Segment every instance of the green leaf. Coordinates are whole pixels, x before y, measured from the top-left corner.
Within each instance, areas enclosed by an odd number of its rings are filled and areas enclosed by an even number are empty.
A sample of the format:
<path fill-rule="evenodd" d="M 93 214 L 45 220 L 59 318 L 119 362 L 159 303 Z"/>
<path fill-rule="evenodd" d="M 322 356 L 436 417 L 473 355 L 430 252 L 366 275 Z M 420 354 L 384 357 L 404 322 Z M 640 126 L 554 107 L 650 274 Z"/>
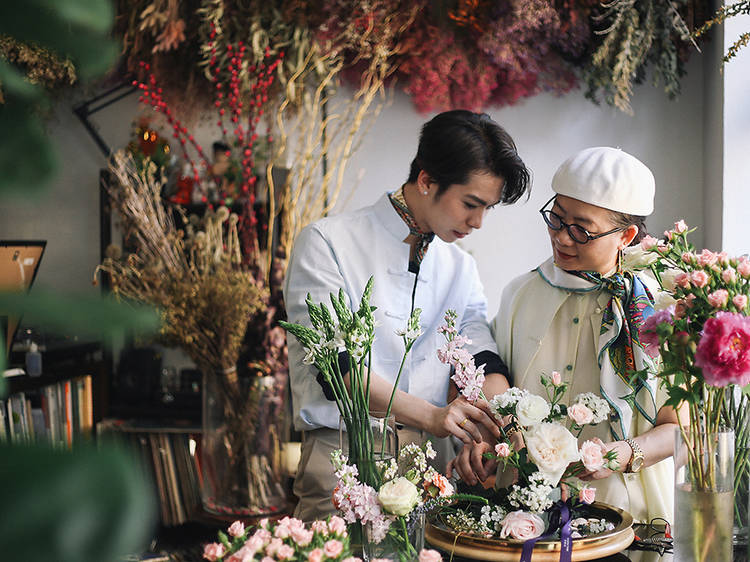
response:
<path fill-rule="evenodd" d="M 94 296 L 67 296 L 35 289 L 32 294 L 28 295 L 15 292 L 0 292 L 0 312 L 24 317 L 25 322 L 41 326 L 48 330 L 62 333 L 86 336 L 98 336 L 115 333 L 123 329 L 131 330 L 137 333 L 149 333 L 158 329 L 159 317 L 154 309 L 122 303 L 108 297 Z"/>
<path fill-rule="evenodd" d="M 127 553 L 144 549 L 155 522 L 155 508 L 153 496 L 131 454 L 110 446 L 79 446 L 72 452 L 40 446 L 0 444 L 0 494 L 3 506 L 0 512 L 0 540 L 3 560 L 22 560 L 26 562 L 93 562 L 112 561 Z"/>

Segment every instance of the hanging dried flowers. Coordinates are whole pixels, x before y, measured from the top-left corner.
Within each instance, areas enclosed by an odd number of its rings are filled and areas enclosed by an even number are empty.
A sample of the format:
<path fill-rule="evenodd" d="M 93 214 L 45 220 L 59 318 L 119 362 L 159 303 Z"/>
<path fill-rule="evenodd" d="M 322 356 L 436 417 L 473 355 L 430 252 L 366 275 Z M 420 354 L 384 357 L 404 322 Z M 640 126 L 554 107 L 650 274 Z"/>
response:
<path fill-rule="evenodd" d="M 70 59 L 63 59 L 49 50 L 30 43 L 26 43 L 5 35 L 0 35 L 0 60 L 4 60 L 17 67 L 23 72 L 27 80 L 33 84 L 38 84 L 47 90 L 53 90 L 62 87 L 73 85 L 77 79 L 75 68 Z M 3 103 L 2 85 L 0 82 L 0 103 Z"/>

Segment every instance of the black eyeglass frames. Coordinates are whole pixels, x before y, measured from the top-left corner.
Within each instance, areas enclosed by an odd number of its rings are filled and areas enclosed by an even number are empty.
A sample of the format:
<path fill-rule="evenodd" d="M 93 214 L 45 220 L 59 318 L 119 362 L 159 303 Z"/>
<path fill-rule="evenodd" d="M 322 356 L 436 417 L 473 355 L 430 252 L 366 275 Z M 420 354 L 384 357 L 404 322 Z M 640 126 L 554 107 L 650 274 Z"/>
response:
<path fill-rule="evenodd" d="M 553 196 L 539 211 L 548 227 L 554 231 L 558 231 L 565 227 L 571 239 L 580 244 L 585 244 L 593 240 L 627 229 L 629 227 L 618 227 L 603 233 L 591 235 L 585 228 L 577 224 L 569 224 L 563 221 L 559 215 L 545 208 L 557 197 Z"/>

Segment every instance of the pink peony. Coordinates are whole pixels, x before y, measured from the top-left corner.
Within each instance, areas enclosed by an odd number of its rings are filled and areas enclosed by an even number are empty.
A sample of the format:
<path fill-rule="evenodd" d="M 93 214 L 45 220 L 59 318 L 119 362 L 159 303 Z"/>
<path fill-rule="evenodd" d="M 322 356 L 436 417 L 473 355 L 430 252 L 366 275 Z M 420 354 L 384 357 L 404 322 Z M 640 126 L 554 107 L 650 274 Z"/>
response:
<path fill-rule="evenodd" d="M 511 451 L 510 447 L 507 443 L 503 442 L 495 445 L 495 452 L 498 457 L 505 458 L 511 455 Z"/>
<path fill-rule="evenodd" d="M 719 259 L 719 255 L 707 249 L 703 249 L 701 253 L 697 256 L 697 260 L 699 265 L 704 267 L 708 266 L 708 267 L 712 266 L 717 263 Z"/>
<path fill-rule="evenodd" d="M 689 289 L 691 285 L 690 284 L 690 277 L 687 273 L 683 272 L 675 276 L 674 280 L 675 286 L 680 287 L 685 289 Z"/>
<path fill-rule="evenodd" d="M 744 278 L 750 278 L 750 260 L 745 259 L 741 259 L 737 266 L 737 270 L 740 275 Z"/>
<path fill-rule="evenodd" d="M 593 412 L 585 405 L 581 403 L 577 403 L 570 406 L 567 410 L 568 416 L 578 425 L 585 425 L 591 423 L 593 420 Z"/>
<path fill-rule="evenodd" d="M 679 234 L 683 233 L 687 231 L 688 227 L 684 220 L 682 219 L 675 223 L 674 231 Z"/>
<path fill-rule="evenodd" d="M 322 562 L 324 555 L 324 551 L 320 548 L 315 548 L 308 553 L 308 562 Z"/>
<path fill-rule="evenodd" d="M 340 555 L 343 550 L 343 542 L 333 539 L 325 542 L 323 549 L 326 557 L 331 558 L 336 558 Z"/>
<path fill-rule="evenodd" d="M 714 318 L 710 318 L 705 322 L 695 355 L 695 365 L 702 369 L 705 381 L 712 386 L 723 387 L 729 384 L 737 384 L 742 387 L 750 383 L 750 318 L 737 313 L 725 312 L 718 312 Z"/>
<path fill-rule="evenodd" d="M 520 540 L 527 540 L 541 536 L 545 529 L 544 521 L 537 515 L 519 510 L 508 514 L 501 522 L 500 538 L 505 538 L 510 537 Z"/>
<path fill-rule="evenodd" d="M 583 442 L 580 448 L 581 460 L 586 469 L 593 472 L 600 469 L 604 464 L 604 458 L 601 445 L 600 445 L 593 441 L 588 440 Z"/>
<path fill-rule="evenodd" d="M 727 305 L 729 295 L 728 291 L 724 289 L 718 289 L 707 296 L 708 301 L 711 306 L 715 308 L 722 308 Z"/>
<path fill-rule="evenodd" d="M 735 283 L 737 276 L 736 270 L 730 267 L 722 271 L 721 275 L 722 279 L 725 283 Z"/>
<path fill-rule="evenodd" d="M 709 278 L 708 274 L 704 271 L 700 270 L 695 270 L 697 271 L 693 271 L 690 277 L 691 282 L 698 288 L 702 288 L 706 286 L 708 282 Z"/>
<path fill-rule="evenodd" d="M 585 486 L 579 490 L 579 499 L 582 503 L 589 504 L 593 503 L 595 500 L 596 488 L 592 488 L 587 486 Z"/>
<path fill-rule="evenodd" d="M 442 556 L 438 551 L 430 549 L 423 549 L 419 553 L 418 558 L 418 562 L 442 562 Z"/>
<path fill-rule="evenodd" d="M 221 558 L 225 553 L 225 548 L 222 544 L 218 543 L 211 543 L 204 546 L 203 558 L 213 562 Z"/>
<path fill-rule="evenodd" d="M 551 380 L 553 385 L 558 386 L 562 383 L 562 378 L 561 374 L 557 371 L 552 371 L 551 376 Z"/>
<path fill-rule="evenodd" d="M 747 305 L 748 301 L 748 296 L 741 294 L 739 294 L 733 297 L 732 302 L 736 308 L 740 311 L 744 311 Z"/>
<path fill-rule="evenodd" d="M 228 529 L 228 534 L 233 537 L 238 537 L 243 536 L 245 532 L 245 528 L 244 524 L 240 521 L 234 521 Z"/>

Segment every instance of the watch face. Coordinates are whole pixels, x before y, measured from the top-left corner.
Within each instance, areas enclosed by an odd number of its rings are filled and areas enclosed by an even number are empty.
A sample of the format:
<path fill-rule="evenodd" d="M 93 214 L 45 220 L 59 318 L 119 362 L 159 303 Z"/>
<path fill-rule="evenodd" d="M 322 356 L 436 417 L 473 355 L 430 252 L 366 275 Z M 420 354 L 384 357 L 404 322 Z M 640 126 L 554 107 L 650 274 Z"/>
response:
<path fill-rule="evenodd" d="M 631 470 L 632 472 L 636 472 L 640 470 L 643 464 L 643 458 L 641 457 L 637 457 L 632 460 L 631 465 Z"/>

